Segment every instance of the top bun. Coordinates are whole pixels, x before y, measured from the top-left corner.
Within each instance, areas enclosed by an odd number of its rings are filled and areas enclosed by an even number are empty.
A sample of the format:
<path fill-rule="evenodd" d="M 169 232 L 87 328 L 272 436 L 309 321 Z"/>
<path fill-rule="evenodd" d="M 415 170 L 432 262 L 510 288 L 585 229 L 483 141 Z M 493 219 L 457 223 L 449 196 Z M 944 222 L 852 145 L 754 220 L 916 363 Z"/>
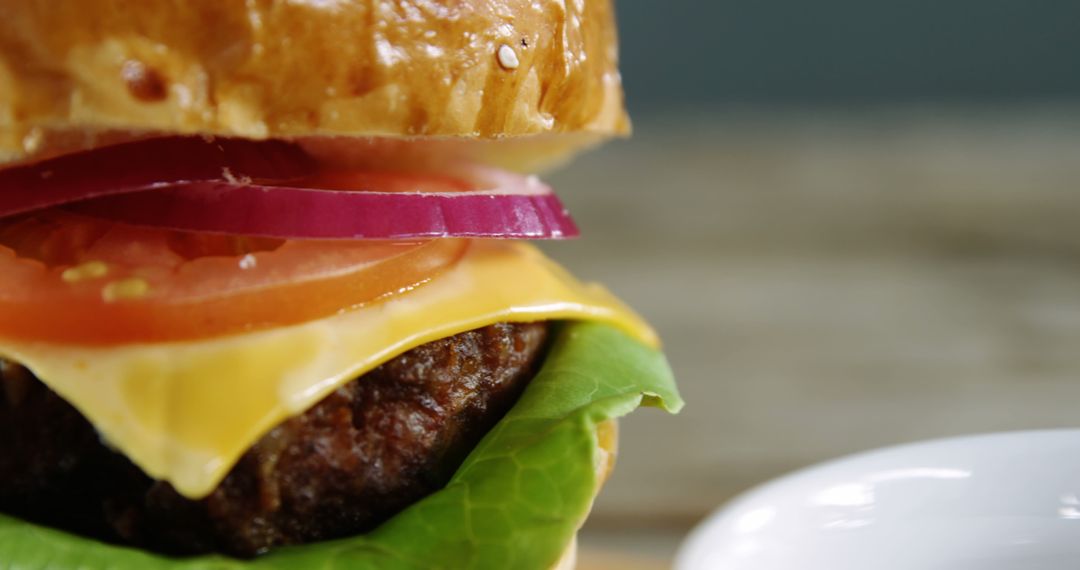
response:
<path fill-rule="evenodd" d="M 111 0 L 71 0 L 60 3 L 8 0 L 0 8 L 0 164 L 19 162 L 139 137 L 163 134 L 199 134 L 249 138 L 368 137 L 448 137 L 480 140 L 543 134 L 546 140 L 565 137 L 570 147 L 628 131 L 617 61 L 616 36 L 610 0 L 379 1 L 375 0 L 202 0 L 115 3 Z"/>

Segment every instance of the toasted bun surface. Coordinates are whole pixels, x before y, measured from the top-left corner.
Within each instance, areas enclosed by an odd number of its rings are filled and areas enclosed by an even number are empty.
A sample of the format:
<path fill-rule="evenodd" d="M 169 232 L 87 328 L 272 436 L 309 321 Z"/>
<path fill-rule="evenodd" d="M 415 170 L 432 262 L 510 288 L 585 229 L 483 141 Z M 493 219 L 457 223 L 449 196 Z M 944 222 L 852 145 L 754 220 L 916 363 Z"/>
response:
<path fill-rule="evenodd" d="M 183 133 L 260 138 L 287 138 L 336 136 L 501 138 L 553 133 L 595 138 L 624 133 L 628 128 L 617 65 L 616 38 L 611 0 L 525 0 L 469 1 L 287 0 L 148 2 L 9 0 L 0 9 L 0 164 L 152 134 Z"/>
<path fill-rule="evenodd" d="M 609 420 L 597 425 L 597 475 L 601 484 L 609 477 L 614 467 L 617 452 L 618 426 L 616 420 Z M 577 537 L 576 534 L 552 570 L 575 570 L 577 558 Z"/>

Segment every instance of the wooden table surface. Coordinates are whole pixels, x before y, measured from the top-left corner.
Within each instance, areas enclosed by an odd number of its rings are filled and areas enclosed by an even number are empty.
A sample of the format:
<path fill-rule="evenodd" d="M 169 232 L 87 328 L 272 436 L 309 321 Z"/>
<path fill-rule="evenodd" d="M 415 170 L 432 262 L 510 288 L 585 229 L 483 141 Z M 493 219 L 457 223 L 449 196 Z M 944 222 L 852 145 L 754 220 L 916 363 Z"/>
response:
<path fill-rule="evenodd" d="M 581 276 L 602 281 L 652 320 L 662 335 L 688 405 L 678 418 L 647 409 L 624 421 L 620 462 L 583 534 L 583 568 L 624 567 L 628 560 L 641 560 L 645 568 L 664 567 L 687 530 L 705 514 L 738 492 L 797 467 L 867 448 L 961 433 L 1077 425 L 1080 381 L 1080 109 L 1031 108 L 879 113 L 696 115 L 640 120 L 634 139 L 606 147 L 550 177 L 584 229 L 584 239 L 546 248 Z"/>

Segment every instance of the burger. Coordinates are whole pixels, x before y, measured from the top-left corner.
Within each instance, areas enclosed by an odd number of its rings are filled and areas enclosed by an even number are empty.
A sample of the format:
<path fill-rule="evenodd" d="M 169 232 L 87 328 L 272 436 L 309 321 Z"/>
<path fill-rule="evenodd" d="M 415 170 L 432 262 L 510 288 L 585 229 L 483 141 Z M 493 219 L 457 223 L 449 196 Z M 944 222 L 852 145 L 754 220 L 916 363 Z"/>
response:
<path fill-rule="evenodd" d="M 0 568 L 563 568 L 573 566 L 575 536 L 614 460 L 616 419 L 643 404 L 675 411 L 682 405 L 655 334 L 644 321 L 599 285 L 582 283 L 545 257 L 530 240 L 573 238 L 579 231 L 551 189 L 533 175 L 628 129 L 619 77 L 612 7 L 608 1 L 462 1 L 289 0 L 146 2 L 9 0 L 0 11 Z"/>

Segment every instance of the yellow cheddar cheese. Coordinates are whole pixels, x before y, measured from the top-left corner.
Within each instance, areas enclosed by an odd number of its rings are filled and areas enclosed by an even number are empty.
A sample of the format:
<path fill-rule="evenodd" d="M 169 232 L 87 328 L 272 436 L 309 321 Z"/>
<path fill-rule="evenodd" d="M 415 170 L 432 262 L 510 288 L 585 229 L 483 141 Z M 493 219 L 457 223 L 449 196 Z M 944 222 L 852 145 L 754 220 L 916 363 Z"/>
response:
<path fill-rule="evenodd" d="M 197 341 L 94 347 L 0 340 L 0 355 L 19 362 L 31 369 L 42 381 L 82 412 L 109 443 L 152 477 L 168 481 L 183 495 L 196 499 L 212 492 L 240 457 L 259 437 L 287 418 L 304 411 L 342 385 L 407 350 L 430 341 L 497 322 L 580 319 L 602 321 L 621 328 L 647 344 L 657 345 L 656 335 L 645 322 L 600 286 L 580 283 L 530 245 L 514 242 L 476 241 L 457 265 L 418 288 L 357 309 L 298 325 Z"/>

